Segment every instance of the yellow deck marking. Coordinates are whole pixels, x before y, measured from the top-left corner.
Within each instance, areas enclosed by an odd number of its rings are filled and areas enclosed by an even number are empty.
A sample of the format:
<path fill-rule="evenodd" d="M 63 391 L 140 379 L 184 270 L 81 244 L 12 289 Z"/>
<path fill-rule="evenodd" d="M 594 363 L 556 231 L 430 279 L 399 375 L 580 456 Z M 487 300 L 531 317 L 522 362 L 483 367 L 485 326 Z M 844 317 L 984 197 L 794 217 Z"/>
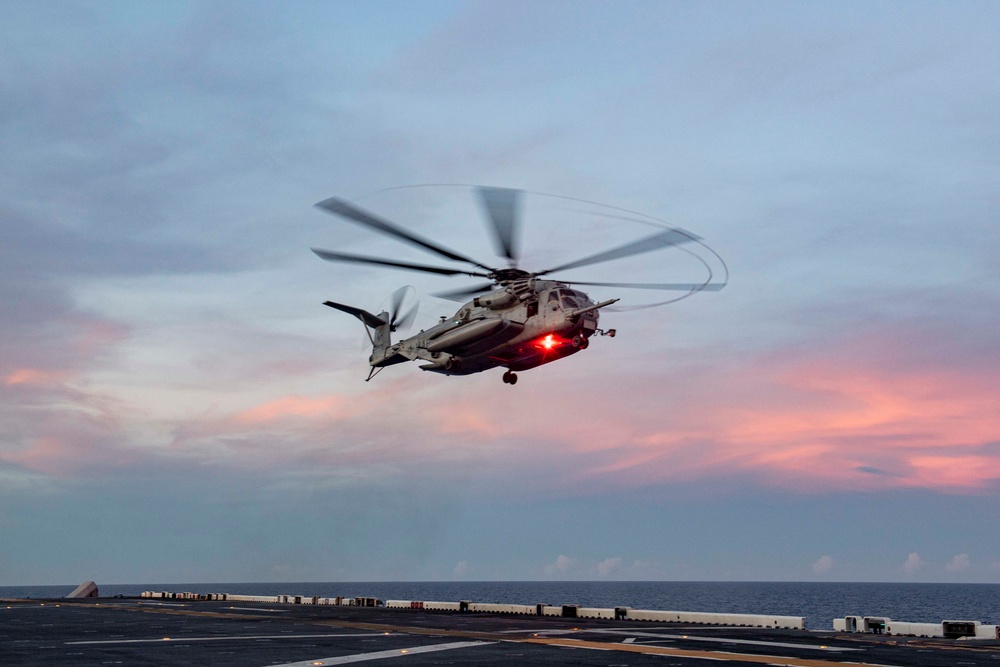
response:
<path fill-rule="evenodd" d="M 670 648 L 645 644 L 600 642 L 559 638 L 526 638 L 520 642 L 599 650 L 613 650 L 636 653 L 740 662 L 757 663 L 782 667 L 830 667 L 843 665 L 877 667 L 887 667 L 876 663 L 848 662 L 740 653 Z"/>

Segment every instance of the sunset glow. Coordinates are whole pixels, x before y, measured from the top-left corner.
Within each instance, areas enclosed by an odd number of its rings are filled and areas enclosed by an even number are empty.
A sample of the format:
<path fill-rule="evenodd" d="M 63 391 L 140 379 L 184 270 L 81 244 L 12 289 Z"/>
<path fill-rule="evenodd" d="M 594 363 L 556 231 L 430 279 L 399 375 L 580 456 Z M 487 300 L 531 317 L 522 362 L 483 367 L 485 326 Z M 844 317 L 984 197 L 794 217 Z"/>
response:
<path fill-rule="evenodd" d="M 0 23 L 4 99 L 0 227 L 0 583 L 207 581 L 638 579 L 1000 582 L 1000 441 L 1000 302 L 995 100 L 1000 4 L 912 5 L 747 4 L 736 15 L 712 4 L 628 3 L 293 3 L 165 3 L 146 13 L 119 3 L 13 3 Z M 369 377 L 371 344 L 357 319 L 322 305 L 329 300 L 378 313 L 408 284 L 420 303 L 410 330 L 393 332 L 391 342 L 458 318 L 476 290 L 490 290 L 488 272 L 509 267 L 562 281 L 604 308 L 583 352 L 564 336 L 559 308 L 519 294 L 545 318 L 519 345 L 518 382 L 502 382 L 504 367 L 450 377 L 403 362 Z M 472 184 L 519 189 L 519 255 L 504 249 Z M 337 196 L 414 233 L 395 237 L 315 208 Z M 704 263 L 677 244 L 627 251 L 664 227 L 688 229 L 716 253 Z M 729 277 L 725 288 L 654 306 L 690 292 L 676 287 Z M 477 354 L 493 342 L 439 343 L 446 354 Z M 313 247 L 389 263 L 320 261 Z M 413 239 L 431 239 L 444 255 Z"/>

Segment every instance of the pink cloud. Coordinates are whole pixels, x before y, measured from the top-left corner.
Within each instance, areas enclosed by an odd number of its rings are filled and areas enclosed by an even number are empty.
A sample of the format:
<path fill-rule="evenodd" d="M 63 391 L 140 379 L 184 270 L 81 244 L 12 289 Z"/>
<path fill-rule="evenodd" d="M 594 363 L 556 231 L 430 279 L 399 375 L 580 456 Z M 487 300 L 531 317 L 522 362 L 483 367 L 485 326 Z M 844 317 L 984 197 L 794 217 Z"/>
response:
<path fill-rule="evenodd" d="M 104 434 L 79 432 L 70 434 L 47 435 L 36 438 L 25 447 L 14 451 L 0 452 L 0 461 L 55 477 L 68 478 L 85 472 L 101 474 L 134 464 L 138 459 L 138 452 L 122 447 L 115 434 Z"/>
<path fill-rule="evenodd" d="M 496 487 L 587 490 L 728 478 L 807 492 L 915 487 L 964 492 L 982 490 L 1000 481 L 1000 449 L 987 446 L 1000 435 L 1000 394 L 987 364 L 942 363 L 936 355 L 893 348 L 891 331 L 878 336 L 847 338 L 829 345 L 779 354 L 710 357 L 660 366 L 633 361 L 623 367 L 582 356 L 525 374 L 515 389 L 500 385 L 497 374 L 445 379 L 408 369 L 385 375 L 354 393 L 281 395 L 223 413 L 212 412 L 157 424 L 133 419 L 142 406 L 104 404 L 80 391 L 50 390 L 49 415 L 64 425 L 54 428 L 24 427 L 33 444 L 0 455 L 6 460 L 52 473 L 87 467 L 86 460 L 99 460 L 110 466 L 129 465 L 123 424 L 129 424 L 140 436 L 130 450 L 132 461 L 181 461 L 231 467 L 338 474 L 346 470 L 383 475 L 461 476 L 508 481 Z M 61 378 L 57 372 L 26 367 L 8 372 L 3 381 L 11 393 Z M 68 445 L 79 432 L 93 449 Z M 73 415 L 91 414 L 87 427 L 81 430 Z"/>
<path fill-rule="evenodd" d="M 949 488 L 957 489 L 981 487 L 1000 479 L 1000 456 L 965 455 L 959 452 L 954 455 L 933 455 L 929 456 L 917 455 L 910 458 L 909 463 L 913 470 L 909 483 L 914 486 Z"/>
<path fill-rule="evenodd" d="M 85 356 L 91 355 L 111 345 L 127 340 L 132 329 L 124 324 L 108 320 L 88 319 L 82 319 L 77 324 L 78 329 L 75 333 L 72 343 L 76 353 Z"/>
<path fill-rule="evenodd" d="M 166 456 L 181 457 L 221 465 L 289 472 L 299 469 L 314 474 L 340 474 L 352 469 L 362 476 L 378 470 L 388 478 L 395 469 L 423 465 L 426 473 L 445 474 L 455 469 L 444 464 L 465 456 L 453 436 L 427 437 L 440 432 L 429 411 L 422 410 L 422 406 L 434 402 L 433 391 L 413 378 L 401 377 L 361 394 L 297 395 L 285 396 L 221 416 L 205 416 L 189 420 L 177 428 Z"/>
<path fill-rule="evenodd" d="M 914 369 L 894 372 L 883 368 L 860 368 L 838 363 L 811 363 L 792 367 L 771 380 L 792 389 L 805 403 L 794 405 L 771 404 L 741 411 L 721 436 L 725 441 L 754 450 L 751 462 L 771 469 L 844 482 L 857 477 L 859 468 L 891 466 L 897 475 L 871 482 L 879 485 L 976 488 L 992 480 L 1000 480 L 1000 460 L 983 456 L 973 457 L 977 464 L 953 465 L 945 476 L 922 472 L 950 461 L 957 463 L 969 458 L 970 450 L 996 438 L 1000 430 L 1000 390 L 980 386 L 978 378 L 968 378 L 949 371 Z M 954 452 L 944 455 L 928 456 L 922 451 L 930 448 Z"/>
<path fill-rule="evenodd" d="M 78 451 L 71 451 L 61 439 L 53 437 L 42 437 L 35 440 L 25 449 L 0 455 L 5 462 L 16 464 L 35 471 L 57 476 L 63 476 L 76 469 L 75 463 L 77 459 Z"/>
<path fill-rule="evenodd" d="M 489 376 L 441 380 L 421 374 L 402 375 L 361 394 L 288 395 L 216 417 L 196 416 L 177 424 L 172 446 L 142 456 L 192 459 L 215 465 L 309 471 L 379 470 L 385 476 L 420 470 L 420 475 L 488 474 L 493 478 L 522 479 L 526 470 L 552 488 L 598 489 L 732 476 L 748 477 L 768 485 L 811 491 L 897 487 L 976 490 L 1000 480 L 1000 457 L 981 450 L 1000 430 L 1000 416 L 992 410 L 1000 394 L 979 381 L 948 370 L 911 368 L 901 371 L 853 362 L 788 360 L 778 363 L 760 361 L 737 367 L 722 366 L 702 373 L 687 367 L 644 377 L 610 392 L 598 385 L 574 384 L 572 392 L 554 392 L 553 387 L 565 387 L 563 378 L 535 374 L 514 392 L 481 394 Z M 29 451 L 8 459 L 44 471 L 67 471 L 70 463 L 58 464 L 59 452 L 74 460 L 64 444 L 39 439 Z M 651 384 L 684 386 L 676 393 L 650 391 Z"/>
<path fill-rule="evenodd" d="M 4 378 L 4 384 L 9 387 L 20 385 L 33 386 L 48 386 L 57 384 L 67 377 L 65 373 L 57 371 L 51 371 L 35 368 L 21 368 L 8 373 Z"/>
<path fill-rule="evenodd" d="M 645 374 L 598 397 L 591 388 L 575 387 L 571 402 L 583 408 L 559 424 L 571 428 L 547 429 L 528 415 L 518 415 L 522 426 L 539 425 L 539 434 L 555 435 L 565 454 L 586 459 L 586 465 L 575 473 L 581 481 L 639 485 L 724 476 L 751 477 L 761 483 L 806 491 L 916 487 L 965 492 L 982 490 L 1000 483 L 1000 450 L 989 447 L 1000 439 L 1000 393 L 989 364 L 969 365 L 946 363 L 921 347 L 894 346 L 891 331 L 876 336 L 847 338 L 827 347 L 711 365 L 675 367 L 660 375 Z M 566 411 L 568 400 L 555 397 L 553 411 Z M 608 433 L 609 421 L 616 431 Z"/>
<path fill-rule="evenodd" d="M 235 422 L 243 424 L 263 424 L 296 417 L 309 418 L 337 418 L 357 413 L 357 409 L 349 405 L 346 399 L 338 394 L 318 397 L 288 396 L 237 413 L 233 418 Z"/>

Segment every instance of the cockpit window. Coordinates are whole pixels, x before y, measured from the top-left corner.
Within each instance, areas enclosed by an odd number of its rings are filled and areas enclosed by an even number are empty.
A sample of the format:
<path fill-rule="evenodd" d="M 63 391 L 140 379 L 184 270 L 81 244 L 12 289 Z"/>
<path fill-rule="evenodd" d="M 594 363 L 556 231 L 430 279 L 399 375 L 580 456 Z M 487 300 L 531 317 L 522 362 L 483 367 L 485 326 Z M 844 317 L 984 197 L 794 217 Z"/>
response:
<path fill-rule="evenodd" d="M 546 299 L 547 304 L 557 303 L 561 305 L 563 309 L 573 309 L 582 308 L 592 304 L 586 294 L 573 289 L 563 288 L 550 290 Z"/>
<path fill-rule="evenodd" d="M 580 307 L 580 306 L 576 299 L 568 294 L 564 292 L 562 296 L 562 304 L 565 309 L 574 309 Z"/>

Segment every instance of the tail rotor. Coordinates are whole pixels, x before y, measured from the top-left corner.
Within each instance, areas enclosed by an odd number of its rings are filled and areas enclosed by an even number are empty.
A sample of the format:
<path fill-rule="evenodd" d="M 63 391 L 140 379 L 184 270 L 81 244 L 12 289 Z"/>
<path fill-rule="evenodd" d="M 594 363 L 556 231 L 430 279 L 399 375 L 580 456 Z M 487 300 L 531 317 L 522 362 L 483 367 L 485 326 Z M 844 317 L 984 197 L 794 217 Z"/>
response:
<path fill-rule="evenodd" d="M 412 324 L 418 312 L 419 303 L 416 299 L 414 286 L 407 285 L 398 289 L 389 297 L 390 303 L 389 311 L 390 319 L 390 331 L 394 332 L 407 330 Z"/>

